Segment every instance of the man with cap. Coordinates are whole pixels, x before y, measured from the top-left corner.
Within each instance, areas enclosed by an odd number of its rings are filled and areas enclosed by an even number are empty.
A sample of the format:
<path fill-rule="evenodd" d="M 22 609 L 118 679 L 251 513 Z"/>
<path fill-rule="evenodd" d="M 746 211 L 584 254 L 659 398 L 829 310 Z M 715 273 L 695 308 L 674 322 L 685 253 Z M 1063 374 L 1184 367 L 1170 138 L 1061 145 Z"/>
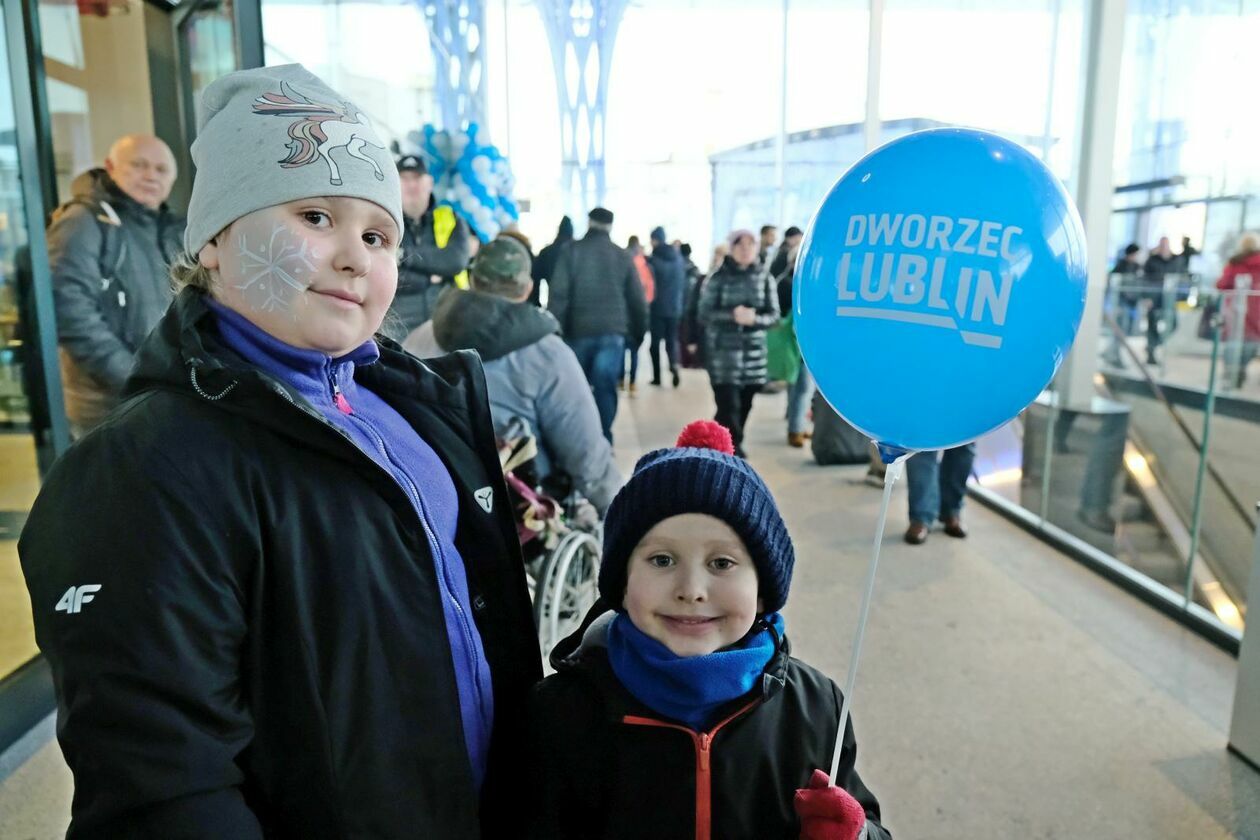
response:
<path fill-rule="evenodd" d="M 540 480 L 565 475 L 602 516 L 622 482 L 609 442 L 603 437 L 598 411 L 582 370 L 572 350 L 561 340 L 555 316 L 528 303 L 533 284 L 529 254 L 518 242 L 502 234 L 481 249 L 471 268 L 471 290 L 451 289 L 441 296 L 430 320 L 411 333 L 403 347 L 422 359 L 465 349 L 476 350 L 482 358 L 496 434 L 504 434 L 515 418 L 524 421 L 538 442 L 537 474 Z"/>
<path fill-rule="evenodd" d="M 448 205 L 437 206 L 433 194 L 434 181 L 421 155 L 408 154 L 398 158 L 397 165 L 401 184 L 404 220 L 403 241 L 403 257 L 399 267 L 398 289 L 392 311 L 402 323 L 401 327 L 386 322 L 387 331 L 400 339 L 429 319 L 442 289 L 455 284 L 456 278 L 464 272 L 471 257 L 470 232 L 465 222 Z"/>
<path fill-rule="evenodd" d="M 630 254 L 613 243 L 610 236 L 614 214 L 605 208 L 598 207 L 589 212 L 587 233 L 583 238 L 567 246 L 559 257 L 550 282 L 549 309 L 559 323 L 566 340 L 574 351 L 593 391 L 604 435 L 611 442 L 612 426 L 617 410 L 617 385 L 621 374 L 626 335 L 643 336 L 647 330 L 648 315 L 645 294 Z"/>

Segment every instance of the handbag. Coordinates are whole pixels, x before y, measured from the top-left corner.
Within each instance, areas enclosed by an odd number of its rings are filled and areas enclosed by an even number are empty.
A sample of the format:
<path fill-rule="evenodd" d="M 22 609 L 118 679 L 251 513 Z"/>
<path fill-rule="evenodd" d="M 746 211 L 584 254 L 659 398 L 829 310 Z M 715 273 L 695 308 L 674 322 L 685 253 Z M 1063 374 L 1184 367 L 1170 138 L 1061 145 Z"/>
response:
<path fill-rule="evenodd" d="M 767 376 L 770 381 L 779 380 L 794 384 L 799 376 L 802 363 L 802 358 L 796 338 L 791 316 L 780 319 L 778 323 L 767 331 Z"/>

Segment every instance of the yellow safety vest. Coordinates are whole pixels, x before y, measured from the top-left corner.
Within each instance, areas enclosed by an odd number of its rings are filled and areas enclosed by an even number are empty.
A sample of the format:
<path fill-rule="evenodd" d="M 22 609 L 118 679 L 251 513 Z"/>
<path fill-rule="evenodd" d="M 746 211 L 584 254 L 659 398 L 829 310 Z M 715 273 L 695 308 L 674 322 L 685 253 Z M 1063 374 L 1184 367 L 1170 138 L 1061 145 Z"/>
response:
<path fill-rule="evenodd" d="M 433 214 L 434 237 L 438 248 L 444 249 L 457 226 L 457 218 L 452 208 L 446 205 L 440 205 L 435 208 Z M 470 287 L 466 269 L 455 276 L 454 281 L 457 288 L 466 290 Z"/>

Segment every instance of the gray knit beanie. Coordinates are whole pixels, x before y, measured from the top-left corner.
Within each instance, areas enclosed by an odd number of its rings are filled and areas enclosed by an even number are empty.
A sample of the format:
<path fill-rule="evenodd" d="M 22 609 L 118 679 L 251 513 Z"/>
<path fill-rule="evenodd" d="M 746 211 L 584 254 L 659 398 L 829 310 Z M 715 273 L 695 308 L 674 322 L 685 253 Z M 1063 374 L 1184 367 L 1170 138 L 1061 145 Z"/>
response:
<path fill-rule="evenodd" d="M 245 70 L 229 74 L 211 83 L 201 95 L 198 136 L 190 149 L 196 172 L 187 218 L 184 246 L 193 258 L 213 237 L 237 219 L 257 210 L 305 198 L 332 196 L 361 198 L 376 203 L 392 215 L 401 233 L 403 228 L 399 176 L 392 157 L 364 114 L 299 64 Z"/>

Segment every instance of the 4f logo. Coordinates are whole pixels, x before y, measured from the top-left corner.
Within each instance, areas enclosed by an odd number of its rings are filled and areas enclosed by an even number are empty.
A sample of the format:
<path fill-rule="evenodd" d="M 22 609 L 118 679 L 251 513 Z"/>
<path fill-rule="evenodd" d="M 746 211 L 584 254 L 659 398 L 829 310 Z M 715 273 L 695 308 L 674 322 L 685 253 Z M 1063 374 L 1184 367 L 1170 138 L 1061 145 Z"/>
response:
<path fill-rule="evenodd" d="M 83 605 L 94 600 L 94 594 L 101 589 L 101 585 L 87 584 L 77 587 L 71 586 L 63 595 L 55 607 L 55 611 L 63 611 L 69 614 L 76 614 L 81 612 Z"/>

